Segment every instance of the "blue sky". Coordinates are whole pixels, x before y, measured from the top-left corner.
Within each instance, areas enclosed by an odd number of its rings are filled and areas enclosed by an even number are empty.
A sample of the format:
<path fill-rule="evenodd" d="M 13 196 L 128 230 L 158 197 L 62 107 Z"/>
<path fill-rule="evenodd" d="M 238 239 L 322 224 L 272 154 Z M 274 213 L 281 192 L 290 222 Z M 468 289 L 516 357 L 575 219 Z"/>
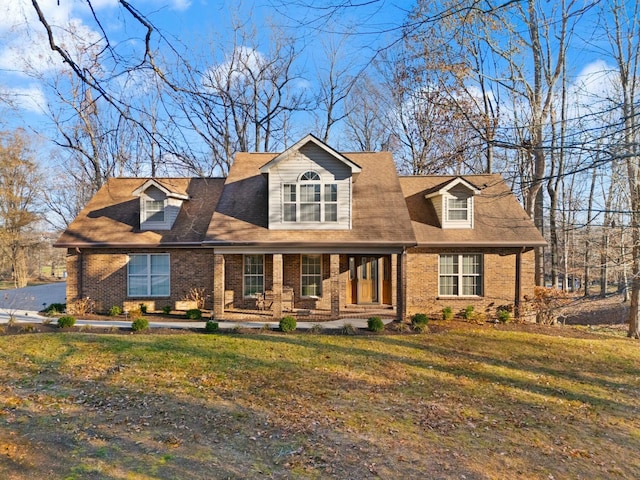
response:
<path fill-rule="evenodd" d="M 398 37 L 398 29 L 413 2 L 398 0 L 380 0 L 356 2 L 359 6 L 345 9 L 329 19 L 323 16 L 328 11 L 321 7 L 325 2 L 300 0 L 300 2 L 321 6 L 308 9 L 297 5 L 298 1 L 274 0 L 258 0 L 247 2 L 201 0 L 132 0 L 133 4 L 150 19 L 163 35 L 185 55 L 196 57 L 213 68 L 230 52 L 233 19 L 255 27 L 262 47 L 267 48 L 269 23 L 286 35 L 294 36 L 307 46 L 298 66 L 309 83 L 322 63 L 321 43 L 333 35 L 337 38 L 346 32 L 350 33 L 345 55 L 357 68 L 367 62 L 378 47 L 387 45 Z M 48 47 L 42 26 L 38 23 L 30 0 L 11 0 L 0 7 L 0 97 L 10 98 L 19 107 L 12 111 L 0 105 L 0 129 L 21 127 L 47 135 L 51 125 L 41 111 L 43 105 L 52 100 L 44 84 L 60 67 L 61 61 Z M 81 38 L 86 42 L 100 41 L 99 27 L 92 19 L 85 0 L 40 0 L 41 6 L 60 39 Z M 118 52 L 125 54 L 140 47 L 144 32 L 136 22 L 118 6 L 117 0 L 92 0 L 92 4 L 112 44 Z M 600 53 L 585 42 L 592 40 L 591 27 L 595 25 L 596 17 L 593 10 L 582 24 L 584 32 L 575 39 L 569 69 L 576 77 L 582 72 L 591 72 L 587 84 L 602 91 L 610 84 L 601 71 L 607 68 Z M 167 48 L 161 42 L 160 49 Z"/>
<path fill-rule="evenodd" d="M 314 54 L 320 46 L 318 33 L 307 30 L 297 23 L 323 12 L 319 10 L 309 11 L 301 7 L 281 7 L 278 0 L 243 2 L 203 0 L 133 0 L 133 4 L 148 17 L 163 35 L 180 49 L 185 45 L 187 54 L 200 54 L 208 42 L 224 51 L 230 41 L 232 18 L 254 27 L 266 43 L 267 25 L 271 24 L 286 34 L 298 36 L 309 45 L 303 64 L 310 71 L 316 68 Z M 34 116 L 46 100 L 46 92 L 37 76 L 50 77 L 60 65 L 60 59 L 49 50 L 43 29 L 36 17 L 30 0 L 11 0 L 0 7 L 0 93 L 16 102 L 29 123 L 37 120 Z M 341 12 L 339 23 L 331 22 L 320 26 L 326 31 L 322 36 L 329 36 L 329 32 L 340 34 L 346 32 L 357 33 L 348 44 L 363 62 L 367 57 L 367 51 L 372 52 L 375 47 L 388 40 L 392 33 L 380 33 L 388 30 L 392 31 L 402 23 L 405 11 L 390 1 L 382 0 L 371 5 Z M 100 34 L 83 0 L 40 0 L 41 7 L 60 39 L 76 37 L 98 41 Z M 138 24 L 118 7 L 116 0 L 92 0 L 92 4 L 114 46 L 124 53 L 128 47 L 139 47 L 144 33 Z"/>

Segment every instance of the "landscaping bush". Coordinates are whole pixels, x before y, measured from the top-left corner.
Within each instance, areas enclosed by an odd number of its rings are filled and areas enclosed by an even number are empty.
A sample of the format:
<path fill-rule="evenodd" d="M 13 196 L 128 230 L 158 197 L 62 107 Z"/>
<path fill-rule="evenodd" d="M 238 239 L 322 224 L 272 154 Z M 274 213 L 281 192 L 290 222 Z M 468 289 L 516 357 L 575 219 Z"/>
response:
<path fill-rule="evenodd" d="M 508 310 L 504 309 L 498 309 L 497 312 L 497 316 L 498 320 L 502 323 L 507 323 L 511 318 L 511 314 Z"/>
<path fill-rule="evenodd" d="M 205 330 L 208 334 L 209 333 L 217 332 L 219 328 L 219 323 L 212 320 L 208 320 L 205 325 Z"/>
<path fill-rule="evenodd" d="M 466 320 L 472 320 L 474 317 L 474 307 L 473 305 L 469 305 L 464 309 L 463 314 L 463 318 Z"/>
<path fill-rule="evenodd" d="M 418 313 L 414 315 L 411 320 L 412 327 L 415 332 L 422 333 L 428 331 L 428 325 L 429 319 L 427 315 L 423 313 Z"/>
<path fill-rule="evenodd" d="M 202 314 L 201 310 L 196 308 L 197 309 L 193 309 L 187 310 L 185 314 L 186 318 L 193 320 L 199 320 L 202 318 Z"/>
<path fill-rule="evenodd" d="M 426 314 L 422 313 L 418 313 L 412 316 L 412 325 L 424 325 L 428 324 L 429 320 L 428 316 Z"/>
<path fill-rule="evenodd" d="M 297 327 L 296 319 L 292 316 L 286 316 L 281 319 L 279 323 L 279 327 L 281 331 L 286 333 L 295 331 Z"/>
<path fill-rule="evenodd" d="M 60 303 L 53 303 L 49 305 L 43 310 L 44 314 L 48 316 L 55 315 L 61 313 L 63 313 L 66 309 L 66 304 Z"/>
<path fill-rule="evenodd" d="M 123 313 L 121 307 L 115 305 L 110 308 L 109 313 L 110 316 L 117 316 Z"/>
<path fill-rule="evenodd" d="M 372 317 L 370 317 L 367 321 L 367 325 L 369 330 L 373 332 L 380 332 L 384 330 L 384 324 L 381 318 L 376 316 Z"/>
<path fill-rule="evenodd" d="M 141 331 L 146 330 L 149 328 L 149 324 L 148 320 L 144 317 L 139 317 L 134 320 L 131 327 L 133 331 Z"/>
<path fill-rule="evenodd" d="M 58 318 L 57 324 L 59 328 L 65 328 L 72 327 L 74 326 L 76 321 L 75 317 L 69 315 L 65 315 Z"/>
<path fill-rule="evenodd" d="M 442 316 L 443 320 L 449 320 L 453 318 L 453 310 L 451 306 L 445 306 L 442 310 Z"/>
<path fill-rule="evenodd" d="M 142 314 L 146 314 L 148 309 L 148 306 L 146 304 L 142 303 L 139 304 L 140 311 Z"/>
<path fill-rule="evenodd" d="M 173 308 L 169 305 L 165 305 L 167 306 L 162 307 L 162 310 L 165 315 L 167 315 L 171 313 L 172 309 Z"/>
<path fill-rule="evenodd" d="M 356 328 L 350 323 L 344 323 L 344 324 L 341 329 L 341 334 L 346 335 L 355 335 L 356 333 Z"/>

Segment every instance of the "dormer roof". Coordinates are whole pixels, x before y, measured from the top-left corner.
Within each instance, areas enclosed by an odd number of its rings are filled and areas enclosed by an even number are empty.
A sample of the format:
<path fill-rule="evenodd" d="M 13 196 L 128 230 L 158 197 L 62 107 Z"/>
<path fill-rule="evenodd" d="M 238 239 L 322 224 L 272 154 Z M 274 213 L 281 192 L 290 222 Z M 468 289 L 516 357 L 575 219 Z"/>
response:
<path fill-rule="evenodd" d="M 461 185 L 465 187 L 472 192 L 473 196 L 481 193 L 480 189 L 469 181 L 459 176 L 451 179 L 445 182 L 430 189 L 425 194 L 426 199 L 432 198 L 440 195 L 444 195 L 456 186 Z"/>
<path fill-rule="evenodd" d="M 353 182 L 362 170 L 360 166 L 311 134 L 309 134 L 284 151 L 276 156 L 268 162 L 260 167 L 260 172 L 264 174 L 268 173 L 271 168 L 282 161 L 288 158 L 293 153 L 299 150 L 306 145 L 310 143 L 315 145 L 346 165 L 351 170 Z"/>
<path fill-rule="evenodd" d="M 189 196 L 182 186 L 176 183 L 172 183 L 169 181 L 152 178 L 146 181 L 132 192 L 133 197 L 139 197 L 149 188 L 153 186 L 160 190 L 169 198 L 174 198 L 182 200 L 188 200 Z"/>

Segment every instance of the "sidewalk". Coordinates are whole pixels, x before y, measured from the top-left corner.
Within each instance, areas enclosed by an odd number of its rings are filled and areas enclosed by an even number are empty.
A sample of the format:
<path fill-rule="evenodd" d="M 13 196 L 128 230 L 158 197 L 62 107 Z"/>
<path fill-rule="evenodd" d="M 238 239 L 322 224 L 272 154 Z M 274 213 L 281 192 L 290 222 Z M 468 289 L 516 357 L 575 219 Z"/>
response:
<path fill-rule="evenodd" d="M 55 318 L 51 318 L 40 315 L 37 311 L 4 309 L 0 309 L 0 324 L 7 324 L 12 315 L 16 323 L 41 323 L 50 321 L 55 324 Z M 367 318 L 348 318 L 322 322 L 297 322 L 297 330 L 308 330 L 319 324 L 322 329 L 337 330 L 343 328 L 345 324 L 349 324 L 355 328 L 367 328 Z M 267 327 L 274 330 L 279 328 L 278 322 L 252 322 L 230 321 L 219 321 L 219 330 L 232 330 L 238 328 L 259 329 Z M 186 329 L 204 329 L 206 321 L 164 321 L 162 322 L 150 322 L 148 327 L 153 328 Z M 100 328 L 131 328 L 131 321 L 115 320 L 88 320 L 78 319 L 75 326 L 88 326 Z M 385 324 L 392 323 L 393 319 L 382 319 Z"/>

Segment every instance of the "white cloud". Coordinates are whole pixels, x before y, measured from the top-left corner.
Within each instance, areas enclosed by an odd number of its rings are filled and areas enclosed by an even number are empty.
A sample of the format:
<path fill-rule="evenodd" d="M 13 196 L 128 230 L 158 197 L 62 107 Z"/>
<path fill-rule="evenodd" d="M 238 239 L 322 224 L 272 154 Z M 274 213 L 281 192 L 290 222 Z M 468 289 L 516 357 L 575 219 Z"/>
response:
<path fill-rule="evenodd" d="M 16 107 L 16 108 L 39 114 L 44 114 L 46 103 L 46 97 L 39 85 L 33 84 L 26 87 L 0 87 L 0 96 L 8 100 L 8 102 Z"/>

